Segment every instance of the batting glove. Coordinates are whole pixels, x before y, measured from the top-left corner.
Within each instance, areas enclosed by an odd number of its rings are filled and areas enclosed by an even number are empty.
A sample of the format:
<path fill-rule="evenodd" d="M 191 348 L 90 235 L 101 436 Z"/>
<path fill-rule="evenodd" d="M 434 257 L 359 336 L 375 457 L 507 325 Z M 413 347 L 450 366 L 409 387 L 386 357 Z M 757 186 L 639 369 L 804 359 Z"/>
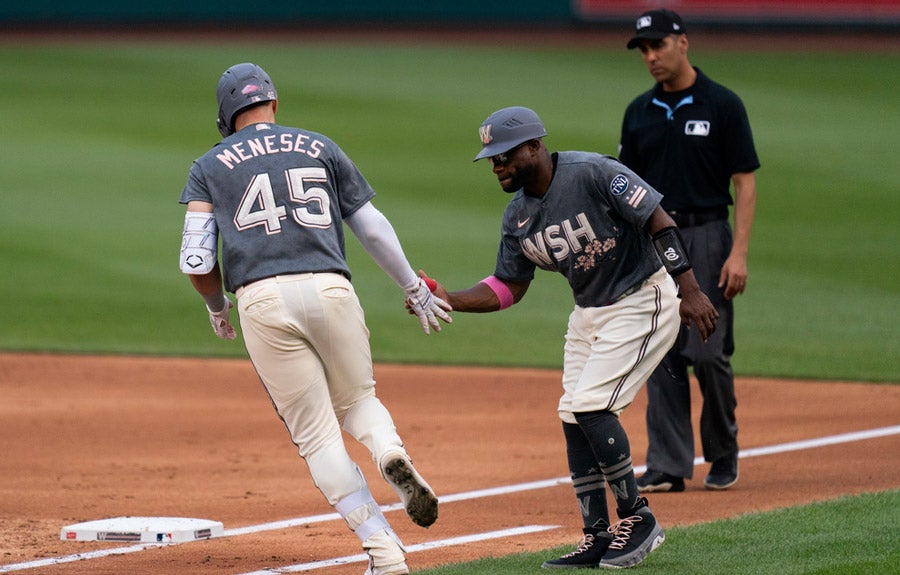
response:
<path fill-rule="evenodd" d="M 448 313 L 452 308 L 446 301 L 433 295 L 423 278 L 418 278 L 417 284 L 412 288 L 405 290 L 407 307 L 418 316 L 424 333 L 429 334 L 430 328 L 438 332 L 442 331 L 438 319 L 438 318 L 448 323 L 452 323 L 452 319 Z"/>
<path fill-rule="evenodd" d="M 210 322 L 215 333 L 220 338 L 230 340 L 235 339 L 236 335 L 234 327 L 230 323 L 230 311 L 233 306 L 232 302 L 225 296 L 225 306 L 220 310 L 216 312 L 211 311 L 207 305 Z"/>

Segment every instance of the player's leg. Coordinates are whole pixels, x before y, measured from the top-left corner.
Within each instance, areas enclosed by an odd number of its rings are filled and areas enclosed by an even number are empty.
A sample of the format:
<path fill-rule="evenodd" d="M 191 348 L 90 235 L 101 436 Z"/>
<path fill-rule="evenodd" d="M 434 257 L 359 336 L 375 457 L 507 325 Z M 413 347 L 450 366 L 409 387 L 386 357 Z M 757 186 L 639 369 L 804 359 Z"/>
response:
<path fill-rule="evenodd" d="M 610 528 L 615 536 L 599 565 L 611 567 L 627 567 L 638 563 L 662 542 L 664 536 L 645 499 L 639 495 L 631 457 L 630 443 L 618 416 L 634 399 L 639 390 L 673 344 L 680 326 L 677 295 L 674 282 L 661 270 L 652 277 L 634 294 L 610 306 L 584 310 L 585 320 L 589 332 L 599 336 L 590 338 L 591 351 L 578 380 L 569 390 L 571 413 L 588 440 L 616 502 L 617 513 L 621 521 Z"/>
<path fill-rule="evenodd" d="M 609 527 L 603 541 L 606 547 L 599 559 L 598 567 L 628 567 L 640 563 L 644 558 L 664 541 L 664 533 L 648 506 L 647 500 L 639 495 L 631 458 L 630 442 L 617 414 L 606 410 L 574 414 L 582 431 L 589 441 L 604 476 L 616 501 L 617 513 L 620 521 Z"/>
<path fill-rule="evenodd" d="M 379 571 L 386 573 L 407 573 L 404 549 L 369 491 L 364 477 L 345 449 L 339 424 L 333 411 L 322 361 L 303 335 L 309 325 L 317 323 L 316 297 L 301 303 L 298 298 L 314 284 L 309 275 L 299 276 L 293 281 L 264 280 L 239 291 L 238 300 L 243 334 L 249 355 L 279 415 L 286 426 L 317 487 L 360 539 L 364 548 Z"/>
<path fill-rule="evenodd" d="M 420 526 L 427 527 L 436 521 L 438 514 L 438 501 L 432 489 L 415 468 L 389 412 L 376 396 L 372 360 L 364 314 L 351 283 L 342 276 L 335 274 L 316 274 L 316 287 L 322 310 L 322 320 L 329 328 L 319 332 L 324 335 L 313 339 L 318 355 L 323 359 L 334 412 L 345 430 L 358 441 L 366 446 L 384 478 L 398 495 L 411 519 Z"/>
<path fill-rule="evenodd" d="M 591 353 L 585 310 L 581 308 L 576 308 L 570 315 L 566 335 L 563 386 L 565 391 L 560 401 L 559 409 L 566 446 L 567 461 L 575 495 L 582 519 L 582 537 L 573 551 L 558 558 L 545 561 L 542 568 L 597 568 L 612 538 L 608 531 L 609 516 L 604 476 L 590 443 L 569 409 L 572 394 L 568 391 L 573 390 Z"/>
<path fill-rule="evenodd" d="M 597 568 L 613 536 L 608 532 L 609 518 L 604 479 L 600 464 L 597 460 L 589 442 L 579 425 L 563 422 L 563 430 L 566 443 L 567 459 L 573 486 L 581 513 L 583 522 L 582 537 L 574 550 L 556 559 L 545 561 L 541 567 L 548 568 Z"/>
<path fill-rule="evenodd" d="M 607 411 L 618 413 L 631 404 L 639 391 L 674 343 L 680 327 L 679 303 L 675 282 L 662 269 L 647 280 L 637 292 L 609 306 L 582 309 L 583 331 L 589 334 L 582 338 L 590 344 L 586 359 L 579 372 L 564 370 L 564 397 L 560 403 L 560 416 L 566 421 L 565 413 L 584 413 L 596 411 Z M 569 363 L 570 358 L 568 352 L 565 359 Z"/>

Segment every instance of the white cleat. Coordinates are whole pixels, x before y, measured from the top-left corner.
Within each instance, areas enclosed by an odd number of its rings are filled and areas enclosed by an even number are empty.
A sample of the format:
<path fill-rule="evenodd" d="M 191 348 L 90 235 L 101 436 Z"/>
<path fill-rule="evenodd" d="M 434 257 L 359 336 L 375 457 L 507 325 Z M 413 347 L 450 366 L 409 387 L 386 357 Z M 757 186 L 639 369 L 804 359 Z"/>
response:
<path fill-rule="evenodd" d="M 370 558 L 368 567 L 364 575 L 409 575 L 409 570 L 407 564 L 404 562 L 387 566 L 377 567 L 374 565 L 374 561 Z"/>
<path fill-rule="evenodd" d="M 399 496 L 407 513 L 413 522 L 422 527 L 429 527 L 438 519 L 438 500 L 431 488 L 415 469 L 409 456 L 402 452 L 393 451 L 386 454 L 382 459 L 381 469 L 384 477 Z"/>

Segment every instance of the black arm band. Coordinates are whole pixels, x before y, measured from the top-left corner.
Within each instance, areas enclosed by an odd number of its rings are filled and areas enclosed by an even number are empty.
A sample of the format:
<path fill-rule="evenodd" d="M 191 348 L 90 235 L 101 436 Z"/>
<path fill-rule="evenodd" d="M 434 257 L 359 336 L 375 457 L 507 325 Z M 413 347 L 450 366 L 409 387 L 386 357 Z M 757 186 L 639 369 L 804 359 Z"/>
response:
<path fill-rule="evenodd" d="M 670 275 L 674 277 L 691 269 L 691 265 L 689 261 L 685 250 L 680 232 L 675 226 L 662 229 L 652 236 L 652 242 L 663 264 Z"/>

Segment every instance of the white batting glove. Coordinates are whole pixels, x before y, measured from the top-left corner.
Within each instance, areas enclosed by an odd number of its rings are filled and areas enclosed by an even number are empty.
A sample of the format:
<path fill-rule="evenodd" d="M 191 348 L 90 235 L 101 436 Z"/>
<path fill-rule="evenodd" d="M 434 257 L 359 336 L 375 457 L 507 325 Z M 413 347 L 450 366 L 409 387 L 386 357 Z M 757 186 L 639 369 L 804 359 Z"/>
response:
<path fill-rule="evenodd" d="M 452 319 L 447 312 L 452 311 L 451 306 L 445 301 L 433 295 L 423 278 L 419 278 L 415 287 L 405 290 L 407 296 L 406 301 L 407 306 L 418 316 L 424 333 L 429 334 L 431 328 L 438 332 L 442 331 L 439 323 L 438 318 L 448 323 L 452 323 Z"/>
<path fill-rule="evenodd" d="M 230 311 L 233 306 L 232 302 L 225 296 L 225 306 L 220 310 L 216 312 L 211 311 L 207 305 L 210 322 L 215 333 L 220 338 L 230 340 L 235 339 L 236 335 L 234 327 L 230 324 Z"/>

